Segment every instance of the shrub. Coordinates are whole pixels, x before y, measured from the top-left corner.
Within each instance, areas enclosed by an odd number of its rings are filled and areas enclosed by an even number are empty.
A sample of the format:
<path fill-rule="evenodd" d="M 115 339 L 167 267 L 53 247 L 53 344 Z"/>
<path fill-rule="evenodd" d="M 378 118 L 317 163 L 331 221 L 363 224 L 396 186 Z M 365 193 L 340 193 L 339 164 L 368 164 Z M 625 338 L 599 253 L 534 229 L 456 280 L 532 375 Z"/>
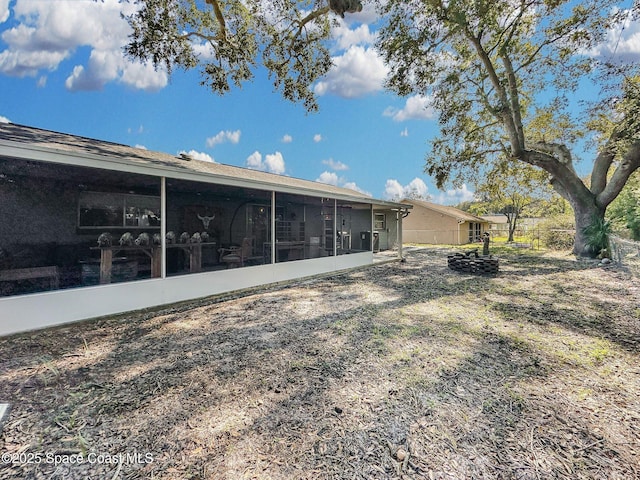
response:
<path fill-rule="evenodd" d="M 538 226 L 540 233 L 540 239 L 542 246 L 552 250 L 571 250 L 574 244 L 575 230 L 575 225 L 573 215 L 562 215 L 553 217 L 541 222 Z"/>
<path fill-rule="evenodd" d="M 593 217 L 591 224 L 584 228 L 583 232 L 586 238 L 586 242 L 587 246 L 591 252 L 595 256 L 599 255 L 603 257 L 608 256 L 610 247 L 609 239 L 612 232 L 612 227 L 610 222 L 598 217 Z"/>

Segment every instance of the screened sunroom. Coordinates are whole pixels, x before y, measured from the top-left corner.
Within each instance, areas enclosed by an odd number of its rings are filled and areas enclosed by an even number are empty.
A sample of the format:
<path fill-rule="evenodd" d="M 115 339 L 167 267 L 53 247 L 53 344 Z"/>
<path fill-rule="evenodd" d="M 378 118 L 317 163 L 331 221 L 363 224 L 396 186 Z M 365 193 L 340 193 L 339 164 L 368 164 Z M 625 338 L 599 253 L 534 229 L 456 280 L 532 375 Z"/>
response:
<path fill-rule="evenodd" d="M 19 331 L 208 296 L 219 293 L 370 264 L 379 235 L 385 236 L 384 248 L 401 246 L 401 218 L 406 206 L 372 199 L 357 192 L 302 180 L 128 147 L 116 144 L 10 124 L 0 124 L 0 335 Z"/>

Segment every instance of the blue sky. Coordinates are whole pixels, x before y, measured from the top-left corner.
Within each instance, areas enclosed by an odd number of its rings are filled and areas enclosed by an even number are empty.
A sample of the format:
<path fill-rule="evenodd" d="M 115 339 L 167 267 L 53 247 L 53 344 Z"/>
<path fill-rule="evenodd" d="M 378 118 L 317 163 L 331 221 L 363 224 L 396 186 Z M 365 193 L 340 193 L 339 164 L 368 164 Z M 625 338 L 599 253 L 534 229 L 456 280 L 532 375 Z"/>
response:
<path fill-rule="evenodd" d="M 440 192 L 422 169 L 429 141 L 437 132 L 437 123 L 425 97 L 400 98 L 385 92 L 381 86 L 387 70 L 373 49 L 375 16 L 371 8 L 349 16 L 333 32 L 334 69 L 313 88 L 319 96 L 320 113 L 306 114 L 303 107 L 283 100 L 260 70 L 255 80 L 221 98 L 200 85 L 198 71 L 166 73 L 125 59 L 121 54 L 130 27 L 119 16 L 123 6 L 116 0 L 0 0 L 0 120 L 173 153 L 188 152 L 197 158 L 353 188 L 378 198 L 395 199 L 411 190 L 431 197 L 436 203 L 453 204 L 472 198 L 471 186 Z M 611 34 L 618 53 L 627 53 L 636 59 L 640 49 L 640 29 L 627 27 L 621 34 Z"/>

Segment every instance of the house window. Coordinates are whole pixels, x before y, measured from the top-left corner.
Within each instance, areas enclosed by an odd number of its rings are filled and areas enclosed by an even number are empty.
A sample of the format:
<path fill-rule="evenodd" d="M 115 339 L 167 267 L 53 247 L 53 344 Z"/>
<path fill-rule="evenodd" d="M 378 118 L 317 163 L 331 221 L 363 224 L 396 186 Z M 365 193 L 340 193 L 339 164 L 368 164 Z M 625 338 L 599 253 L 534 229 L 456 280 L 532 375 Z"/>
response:
<path fill-rule="evenodd" d="M 160 198 L 155 196 L 149 196 L 100 192 L 81 192 L 79 201 L 78 224 L 80 228 L 112 227 L 117 228 L 131 227 L 146 228 L 160 227 Z"/>
<path fill-rule="evenodd" d="M 477 242 L 481 241 L 482 230 L 482 226 L 481 223 L 470 222 L 469 225 L 469 237 L 468 239 L 469 243 Z"/>
<path fill-rule="evenodd" d="M 385 230 L 386 228 L 386 215 L 377 213 L 374 216 L 374 230 L 380 231 L 381 230 Z"/>

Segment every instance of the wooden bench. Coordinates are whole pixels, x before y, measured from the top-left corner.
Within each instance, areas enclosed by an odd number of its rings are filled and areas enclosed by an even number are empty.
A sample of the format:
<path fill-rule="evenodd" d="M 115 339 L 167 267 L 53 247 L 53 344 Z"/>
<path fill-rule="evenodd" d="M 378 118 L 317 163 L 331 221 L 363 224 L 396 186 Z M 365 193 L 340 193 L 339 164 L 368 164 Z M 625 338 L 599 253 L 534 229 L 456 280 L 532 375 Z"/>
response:
<path fill-rule="evenodd" d="M 16 269 L 6 270 L 0 270 L 0 282 L 5 281 L 19 281 L 43 278 L 49 279 L 50 283 L 50 288 L 54 290 L 59 288 L 59 270 L 57 266 L 48 266 L 44 267 L 36 267 Z"/>

